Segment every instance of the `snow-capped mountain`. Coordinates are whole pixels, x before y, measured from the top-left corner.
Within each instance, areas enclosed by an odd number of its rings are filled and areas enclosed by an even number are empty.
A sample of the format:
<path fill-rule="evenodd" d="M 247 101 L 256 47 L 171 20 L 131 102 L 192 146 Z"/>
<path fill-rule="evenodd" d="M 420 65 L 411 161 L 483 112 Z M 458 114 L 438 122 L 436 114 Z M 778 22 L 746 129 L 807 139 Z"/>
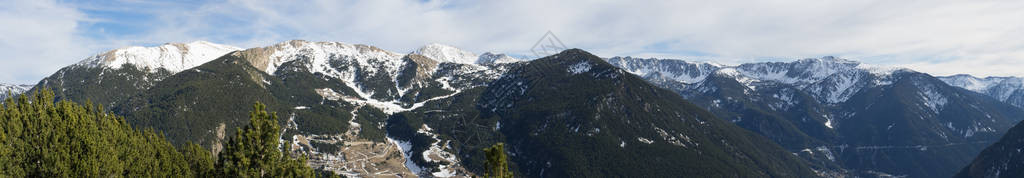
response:
<path fill-rule="evenodd" d="M 117 49 L 96 55 L 83 60 L 76 65 L 80 66 L 93 67 L 104 67 L 114 69 L 118 69 L 126 64 L 130 64 L 139 69 L 149 71 L 161 69 L 174 73 L 200 65 L 233 51 L 241 50 L 241 48 L 226 45 L 216 44 L 204 41 L 197 41 L 189 43 L 169 43 L 153 47 L 134 46 Z"/>
<path fill-rule="evenodd" d="M 479 56 L 471 52 L 462 50 L 458 48 L 451 46 L 442 44 L 432 43 L 415 50 L 411 54 L 417 54 L 425 56 L 429 58 L 434 59 L 439 62 L 445 62 L 467 64 L 474 64 L 478 61 Z"/>
<path fill-rule="evenodd" d="M 481 64 L 481 65 L 519 62 L 523 60 L 512 57 L 505 54 L 497 54 L 489 52 L 486 52 L 480 55 L 451 46 L 442 44 L 432 43 L 417 49 L 410 54 L 418 54 L 435 60 L 439 62 L 444 62 L 466 64 Z"/>
<path fill-rule="evenodd" d="M 150 47 L 133 46 L 121 48 L 105 52 L 86 58 L 75 64 L 62 68 L 55 73 L 41 80 L 33 90 L 48 88 L 53 89 L 57 99 L 66 99 L 82 102 L 87 100 L 108 106 L 114 105 L 124 101 L 129 97 L 147 89 L 159 81 L 184 70 L 198 66 L 241 48 L 201 41 L 187 43 L 169 43 L 158 46 Z"/>
<path fill-rule="evenodd" d="M 503 54 L 485 53 L 479 55 L 447 45 L 430 44 L 408 53 L 397 53 L 366 45 L 295 40 L 246 50 L 203 42 L 124 48 L 97 55 L 62 69 L 36 85 L 54 89 L 60 98 L 109 106 L 136 127 L 151 127 L 162 132 L 174 143 L 195 142 L 215 149 L 225 139 L 222 133 L 243 125 L 250 103 L 259 102 L 278 112 L 285 125 L 281 141 L 291 143 L 292 150 L 308 154 L 310 165 L 350 176 L 468 176 L 480 171 L 479 145 L 496 140 L 531 141 L 523 138 L 565 138 L 567 134 L 584 139 L 603 134 L 596 142 L 606 150 L 644 147 L 700 150 L 697 155 L 713 153 L 708 147 L 721 147 L 773 161 L 775 153 L 766 154 L 737 145 L 761 138 L 731 135 L 743 130 L 732 129 L 725 135 L 698 136 L 709 132 L 645 123 L 650 118 L 683 118 L 688 127 L 732 128 L 728 122 L 704 120 L 720 118 L 767 137 L 790 152 L 811 161 L 820 174 L 848 171 L 856 175 L 880 173 L 926 177 L 945 176 L 1003 132 L 1023 113 L 1020 109 L 972 92 L 958 90 L 928 75 L 904 69 L 879 67 L 831 57 L 783 62 L 750 63 L 732 66 L 705 62 L 617 57 L 605 60 L 620 69 L 616 69 L 579 50 L 541 62 L 526 62 Z M 529 156 L 553 162 L 532 162 L 528 159 L 518 160 L 519 166 L 529 166 L 529 175 L 570 175 L 563 171 L 578 168 L 539 153 L 538 148 L 509 141 L 513 159 Z M 716 116 L 691 114 L 690 102 L 710 111 Z M 686 98 L 685 103 L 671 98 L 675 93 L 666 94 L 648 83 L 672 90 Z M 638 113 L 661 113 L 653 116 L 626 120 Z M 772 170 L 748 172 L 752 175 L 773 175 Z M 558 98 L 565 98 L 595 105 L 579 105 Z M 630 79 L 630 73 L 645 78 L 647 82 Z M 580 92 L 606 88 L 607 93 Z M 731 156 L 723 153 L 717 159 L 729 161 Z M 615 104 L 644 100 L 652 103 Z M 807 173 L 797 164 L 792 171 Z M 496 114 L 507 111 L 526 115 Z M 547 146 L 556 151 L 561 145 L 555 144 Z M 519 121 L 537 118 L 547 119 L 528 122 Z M 573 106 L 564 110 L 550 107 Z M 557 59 L 576 60 L 573 64 Z"/>
<path fill-rule="evenodd" d="M 728 66 L 711 63 L 664 59 L 645 59 L 626 57 L 613 57 L 607 61 L 662 87 L 674 90 L 687 99 L 740 126 L 759 133 L 792 151 L 820 163 L 837 163 L 833 165 L 826 164 L 821 167 L 839 167 L 856 175 L 883 173 L 916 176 L 949 176 L 978 152 L 1024 116 L 1021 109 L 975 93 L 957 89 L 932 76 L 906 69 L 875 66 L 833 57 L 803 59 L 790 62 L 762 62 Z M 888 148 L 919 148 L 949 144 L 961 146 L 954 148 L 922 150 L 903 152 Z M 928 166 L 916 165 L 921 162 L 939 162 Z M 939 168 L 946 171 L 921 171 L 920 170 Z"/>
<path fill-rule="evenodd" d="M 433 150 L 435 145 L 451 149 L 468 165 L 480 166 L 484 157 L 479 149 L 498 142 L 504 142 L 509 153 L 509 163 L 516 165 L 516 174 L 525 177 L 599 177 L 608 176 L 639 177 L 670 177 L 682 175 L 698 177 L 815 177 L 815 173 L 808 168 L 798 158 L 757 135 L 716 118 L 711 114 L 687 102 L 671 91 L 657 87 L 604 61 L 600 58 L 580 49 L 569 49 L 558 54 L 531 61 L 509 70 L 498 79 L 483 87 L 475 88 L 448 98 L 435 101 L 424 107 L 397 115 L 389 119 L 388 133 L 400 140 L 412 140 L 411 150 Z M 442 138 L 435 144 L 415 141 L 425 138 Z M 413 157 L 432 157 L 425 154 L 412 154 Z M 420 131 L 431 131 L 428 135 Z"/>
<path fill-rule="evenodd" d="M 456 92 L 469 87 L 482 85 L 484 81 L 494 80 L 500 73 L 496 67 L 476 65 L 473 61 L 478 57 L 470 53 L 454 47 L 438 44 L 431 44 L 421 48 L 415 52 L 405 55 L 384 50 L 372 46 L 334 42 L 314 42 L 294 40 L 262 48 L 255 48 L 237 52 L 230 55 L 245 58 L 255 67 L 273 75 L 281 75 L 283 69 L 298 70 L 339 80 L 354 91 L 356 96 L 390 112 L 410 109 L 402 106 L 414 106 L 416 103 L 402 102 L 403 98 L 412 101 L 422 101 L 436 96 L 422 93 L 420 89 L 434 87 L 447 92 Z M 414 96 L 417 98 L 404 98 L 407 96 Z M 284 67 L 290 64 L 290 68 Z"/>
<path fill-rule="evenodd" d="M 955 86 L 990 96 L 1004 102 L 1020 107 L 1024 107 L 1024 78 L 1016 77 L 992 77 L 980 78 L 965 74 L 961 74 L 952 76 L 938 77 L 938 78 L 950 85 Z"/>
<path fill-rule="evenodd" d="M 163 128 L 172 142 L 194 141 L 204 145 L 215 145 L 223 139 L 216 135 L 218 129 L 237 127 L 243 118 L 230 117 L 243 114 L 247 106 L 229 104 L 260 102 L 276 107 L 288 120 L 282 141 L 290 141 L 296 151 L 309 155 L 310 165 L 350 176 L 365 176 L 386 170 L 387 175 L 458 176 L 467 174 L 451 150 L 442 144 L 429 150 L 414 150 L 403 147 L 408 144 L 420 144 L 423 140 L 411 140 L 388 137 L 383 128 L 391 115 L 424 107 L 426 103 L 451 97 L 472 88 L 484 86 L 518 63 L 495 63 L 487 64 L 465 63 L 452 57 L 467 56 L 475 60 L 479 57 L 460 49 L 445 45 L 432 44 L 422 48 L 424 52 L 397 53 L 366 45 L 335 42 L 316 42 L 293 40 L 268 46 L 235 51 L 197 67 L 176 73 L 156 83 L 148 90 L 115 107 L 117 112 L 124 113 L 138 125 Z M 439 156 L 444 159 L 439 159 L 410 156 L 421 154 Z M 406 157 L 400 159 L 389 158 L 396 150 Z M 356 159 L 367 155 L 372 159 Z"/>
<path fill-rule="evenodd" d="M 497 64 L 508 63 L 519 62 L 523 61 L 523 60 L 512 57 L 505 54 L 495 54 L 490 52 L 486 52 L 482 54 L 481 54 L 478 59 L 476 63 L 479 64 Z"/>
<path fill-rule="evenodd" d="M 26 85 L 12 84 L 0 83 L 0 101 L 2 101 L 8 97 L 10 95 L 16 95 L 21 94 L 27 91 L 33 87 L 32 85 Z"/>
<path fill-rule="evenodd" d="M 689 62 L 680 60 L 662 59 L 641 59 L 629 57 L 614 57 L 607 60 L 611 63 L 621 67 L 637 75 L 661 82 L 678 82 L 691 87 L 700 87 L 700 83 L 713 74 L 734 78 L 751 91 L 756 91 L 760 87 L 779 84 L 787 84 L 808 92 L 817 99 L 824 102 L 833 104 L 846 101 L 850 96 L 864 87 L 887 85 L 892 83 L 890 78 L 893 72 L 906 69 L 878 67 L 844 59 L 827 56 L 822 58 L 810 58 L 788 63 L 784 62 L 749 63 L 736 66 L 727 66 L 719 64 L 704 62 Z"/>

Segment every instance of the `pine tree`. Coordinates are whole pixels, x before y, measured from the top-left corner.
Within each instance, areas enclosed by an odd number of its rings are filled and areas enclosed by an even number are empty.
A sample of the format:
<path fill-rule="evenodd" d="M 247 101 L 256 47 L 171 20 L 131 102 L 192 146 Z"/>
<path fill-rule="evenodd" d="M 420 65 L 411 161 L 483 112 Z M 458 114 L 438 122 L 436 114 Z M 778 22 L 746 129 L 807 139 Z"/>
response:
<path fill-rule="evenodd" d="M 313 170 L 306 165 L 304 158 L 293 159 L 291 155 L 286 152 L 282 153 L 279 146 L 280 128 L 278 124 L 276 113 L 269 113 L 265 110 L 266 106 L 262 104 L 258 103 L 254 107 L 254 111 L 250 111 L 250 123 L 243 129 L 237 129 L 235 134 L 224 147 L 224 151 L 219 154 L 219 158 L 217 164 L 217 170 L 218 176 L 227 177 L 313 177 Z"/>
<path fill-rule="evenodd" d="M 512 172 L 509 169 L 508 165 L 507 156 L 504 150 L 504 143 L 498 143 L 489 148 L 484 148 L 483 150 L 485 153 L 486 158 L 485 167 L 485 177 L 504 178 L 510 178 L 514 176 Z"/>
<path fill-rule="evenodd" d="M 54 92 L 45 89 L 34 93 L 29 97 L 22 95 L 16 100 L 8 97 L 0 111 L 0 169 L 0 177 L 166 177 L 178 175 L 186 175 L 190 170 L 180 154 L 163 136 L 152 131 L 138 131 L 127 125 L 123 118 L 105 112 L 89 103 L 84 106 L 68 101 L 54 102 Z"/>
<path fill-rule="evenodd" d="M 188 141 L 182 150 L 182 153 L 192 172 L 192 177 L 213 177 L 214 165 L 214 161 L 211 152 L 205 149 L 199 145 L 189 142 Z"/>
<path fill-rule="evenodd" d="M 0 108 L 0 177 L 314 177 L 314 171 L 306 165 L 304 157 L 293 158 L 287 149 L 282 153 L 279 143 L 280 131 L 276 115 L 265 111 L 265 106 L 258 103 L 250 114 L 251 123 L 243 129 L 238 129 L 216 163 L 211 153 L 199 145 L 188 143 L 179 150 L 172 145 L 163 134 L 150 128 L 140 130 L 134 129 L 125 122 L 124 118 L 104 111 L 103 106 L 95 106 L 88 101 L 84 106 L 68 101 L 54 102 L 54 93 L 45 89 L 28 96 L 8 97 Z"/>

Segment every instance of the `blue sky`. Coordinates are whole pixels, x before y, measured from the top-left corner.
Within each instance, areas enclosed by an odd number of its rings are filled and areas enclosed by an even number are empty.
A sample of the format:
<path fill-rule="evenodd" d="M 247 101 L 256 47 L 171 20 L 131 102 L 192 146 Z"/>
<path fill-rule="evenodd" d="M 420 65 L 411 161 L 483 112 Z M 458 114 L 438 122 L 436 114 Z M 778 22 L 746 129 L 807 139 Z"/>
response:
<path fill-rule="evenodd" d="M 246 48 L 269 45 L 291 39 L 369 44 L 397 52 L 407 52 L 428 43 L 444 43 L 479 53 L 488 51 L 524 55 L 530 54 L 530 47 L 547 31 L 552 31 L 569 47 L 581 48 L 605 57 L 630 56 L 708 60 L 728 64 L 758 61 L 784 61 L 799 58 L 833 55 L 873 64 L 900 66 L 937 75 L 965 73 L 981 76 L 1024 76 L 1024 22 L 1024 1 L 823 1 L 801 0 L 748 2 L 727 0 L 711 1 L 551 1 L 545 0 L 489 1 L 375 0 L 371 1 L 317 0 L 301 2 L 269 0 L 173 1 L 123 0 L 117 1 L 76 1 L 12 0 L 0 8 L 0 35 L 0 83 L 33 83 L 63 67 L 104 51 L 132 45 L 151 46 L 165 43 L 203 40 Z"/>

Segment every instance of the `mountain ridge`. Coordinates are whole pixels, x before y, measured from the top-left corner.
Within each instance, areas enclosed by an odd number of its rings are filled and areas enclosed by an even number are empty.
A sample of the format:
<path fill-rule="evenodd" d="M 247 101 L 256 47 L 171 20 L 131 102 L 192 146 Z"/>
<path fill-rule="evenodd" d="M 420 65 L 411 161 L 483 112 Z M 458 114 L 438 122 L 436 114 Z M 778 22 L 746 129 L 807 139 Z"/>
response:
<path fill-rule="evenodd" d="M 130 117 L 131 122 L 160 126 L 163 132 L 173 132 L 173 141 L 197 140 L 206 146 L 217 142 L 217 129 L 233 127 L 244 123 L 214 114 L 201 114 L 226 103 L 253 102 L 238 94 L 258 95 L 257 99 L 282 112 L 282 125 L 287 129 L 281 139 L 291 141 L 295 150 L 311 155 L 310 163 L 337 172 L 352 176 L 368 174 L 357 169 L 362 163 L 388 165 L 392 173 L 407 175 L 400 167 L 421 168 L 411 174 L 442 176 L 472 175 L 480 162 L 451 148 L 450 127 L 433 124 L 416 126 L 416 118 L 393 118 L 404 113 L 426 114 L 442 109 L 434 103 L 471 102 L 462 100 L 484 93 L 501 95 L 493 90 L 485 90 L 510 70 L 526 68 L 531 63 L 502 54 L 486 53 L 479 55 L 446 45 L 427 44 L 438 50 L 422 50 L 405 53 L 392 52 L 368 45 L 292 40 L 268 46 L 232 51 L 200 66 L 177 71 L 125 62 L 119 67 L 103 65 L 71 65 L 41 81 L 36 87 L 53 87 L 60 98 L 81 101 L 88 99 L 122 113 L 144 110 L 143 114 Z M 906 69 L 880 67 L 832 57 L 808 58 L 790 62 L 768 62 L 755 64 L 723 65 L 710 62 L 697 63 L 667 59 L 644 63 L 638 58 L 614 57 L 594 62 L 575 62 L 544 70 L 562 76 L 606 78 L 615 75 L 639 76 L 651 84 L 672 90 L 690 102 L 710 111 L 717 117 L 764 136 L 806 161 L 823 163 L 811 165 L 819 175 L 845 174 L 862 175 L 878 172 L 900 175 L 929 175 L 877 169 L 865 165 L 911 159 L 882 153 L 873 155 L 856 151 L 878 147 L 904 147 L 920 150 L 925 145 L 950 143 L 935 140 L 947 137 L 952 140 L 986 138 L 1005 129 L 991 123 L 1003 123 L 1008 114 L 986 100 L 962 98 L 982 97 L 950 89 L 925 74 Z M 376 145 L 372 152 L 391 159 L 380 162 L 346 162 L 340 155 L 359 155 L 345 150 L 362 148 L 344 144 L 350 141 Z M 954 148 L 955 158 L 941 157 L 919 167 L 947 167 L 946 163 L 969 162 L 959 158 L 976 151 L 971 148 Z M 449 108 L 468 114 L 497 112 L 517 104 L 497 103 L 492 105 L 468 105 L 464 108 Z M 411 140 L 390 135 L 391 124 L 403 124 L 392 119 L 413 123 L 406 131 L 422 134 Z M 919 122 L 901 117 L 883 117 L 886 112 L 918 113 L 929 124 L 920 126 L 908 124 Z M 626 146 L 662 142 L 655 136 L 643 136 L 644 139 L 628 139 L 617 142 Z M 484 118 L 480 124 L 495 130 L 514 126 L 510 120 L 493 123 L 493 118 Z M 907 129 L 916 129 L 924 134 L 901 140 L 885 132 L 917 133 Z M 626 70 L 630 74 L 601 72 L 606 63 Z M 872 114 L 879 118 L 863 125 L 850 119 Z M 197 128 L 195 118 L 213 119 Z M 235 92 L 224 93 L 211 90 L 211 85 Z M 390 158 L 397 149 L 402 162 Z M 582 55 L 586 51 L 575 49 L 567 52 Z M 490 98 L 499 101 L 522 100 L 511 98 Z M 972 103 L 981 110 L 957 103 Z M 881 110 L 883 106 L 906 110 Z M 518 86 L 505 82 L 499 86 L 512 87 Z M 224 102 L 207 102 L 215 97 Z M 468 111 L 477 106 L 488 109 Z M 137 120 L 151 116 L 157 120 Z M 933 156 L 936 152 L 915 156 Z M 877 105 L 880 100 L 891 105 Z M 576 96 L 568 93 L 556 97 Z M 683 137 L 673 136 L 678 143 Z M 502 138 L 498 135 L 481 138 Z M 932 152 L 943 148 L 930 147 Z M 992 112 L 988 119 L 982 114 Z M 967 119 L 947 119 L 960 116 Z"/>
<path fill-rule="evenodd" d="M 83 60 L 76 64 L 78 66 L 93 67 L 102 67 L 118 69 L 127 64 L 133 65 L 137 68 L 141 69 L 152 70 L 164 69 L 174 73 L 200 65 L 230 52 L 242 49 L 241 48 L 204 41 L 195 41 L 188 43 L 166 43 L 162 45 L 150 47 L 134 46 L 125 47 L 98 54 Z"/>
<path fill-rule="evenodd" d="M 7 97 L 22 94 L 34 87 L 33 85 L 18 84 L 14 84 L 0 83 L 0 101 L 4 101 Z"/>
<path fill-rule="evenodd" d="M 473 89 L 448 98 L 435 101 L 426 107 L 393 115 L 387 128 L 394 139 L 411 145 L 410 150 L 434 150 L 437 145 L 461 156 L 470 170 L 479 169 L 482 153 L 477 149 L 498 141 L 505 142 L 514 169 L 529 177 L 548 176 L 558 177 L 575 176 L 667 176 L 672 175 L 762 177 L 816 177 L 817 175 L 791 154 L 751 133 L 719 119 L 685 101 L 675 93 L 649 84 L 640 78 L 611 65 L 590 53 L 577 49 L 570 49 L 511 69 L 489 85 Z M 424 165 L 429 169 L 444 168 L 427 160 L 414 160 L 417 165 Z M 744 145 L 761 145 L 756 150 Z M 414 153 L 411 157 L 422 156 Z"/>
<path fill-rule="evenodd" d="M 994 141 L 1024 114 L 1021 109 L 994 99 L 949 85 L 930 75 L 903 68 L 880 67 L 832 57 L 817 59 L 803 59 L 790 62 L 769 62 L 749 63 L 732 66 L 718 66 L 705 63 L 694 63 L 678 60 L 647 59 L 626 57 L 614 57 L 607 60 L 660 86 L 674 90 L 695 103 L 723 118 L 768 137 L 795 153 L 799 152 L 815 162 L 827 163 L 836 162 L 837 166 L 862 176 L 879 172 L 895 175 L 926 176 L 950 176 L 953 171 L 924 171 L 929 168 L 942 167 L 952 170 L 965 164 L 987 144 Z M 861 151 L 876 148 L 913 147 L 917 145 L 937 145 L 952 144 L 964 146 L 899 153 L 882 150 L 873 152 Z M 946 160 L 923 161 L 939 157 Z M 849 147 L 859 148 L 851 152 Z"/>
<path fill-rule="evenodd" d="M 957 75 L 937 77 L 950 85 L 955 86 L 986 95 L 1007 103 L 1024 108 L 1024 78 L 1020 77 L 999 77 L 991 76 L 983 78 L 975 77 L 968 74 L 959 74 Z"/>

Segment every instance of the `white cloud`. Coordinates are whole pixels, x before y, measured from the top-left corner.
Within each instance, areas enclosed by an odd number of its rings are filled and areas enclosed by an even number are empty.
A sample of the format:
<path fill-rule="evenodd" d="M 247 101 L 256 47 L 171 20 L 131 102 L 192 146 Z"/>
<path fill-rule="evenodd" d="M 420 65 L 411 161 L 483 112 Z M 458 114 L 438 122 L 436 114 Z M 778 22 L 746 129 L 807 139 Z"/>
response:
<path fill-rule="evenodd" d="M 548 30 L 554 31 L 568 46 L 582 48 L 603 56 L 661 54 L 684 56 L 697 54 L 721 57 L 723 63 L 747 62 L 765 57 L 810 57 L 834 55 L 852 58 L 871 63 L 906 66 L 934 74 L 967 73 L 978 75 L 1024 75 L 1024 70 L 987 66 L 1020 64 L 1024 57 L 1018 51 L 1024 48 L 1024 41 L 1007 39 L 1021 39 L 1024 24 L 1014 22 L 1024 20 L 1023 1 L 931 1 L 927 2 L 857 1 L 850 2 L 796 1 L 755 2 L 741 1 L 539 1 L 417 1 L 382 0 L 378 1 L 317 1 L 308 5 L 275 1 L 235 1 L 222 4 L 211 4 L 208 8 L 238 12 L 236 16 L 254 18 L 252 23 L 240 29 L 268 35 L 255 37 L 244 42 L 243 46 L 259 46 L 290 39 L 302 39 L 370 44 L 397 51 L 407 51 L 430 42 L 446 43 L 476 51 L 495 51 L 527 54 L 533 43 Z M 278 28 L 295 34 L 276 35 Z M 945 66 L 974 65 L 969 69 Z"/>
<path fill-rule="evenodd" d="M 421 45 L 433 42 L 446 43 L 477 52 L 490 51 L 529 54 L 529 49 L 546 31 L 551 30 L 568 46 L 585 49 L 601 56 L 633 55 L 659 57 L 702 55 L 716 57 L 720 63 L 739 63 L 766 59 L 835 55 L 877 64 L 903 66 L 939 75 L 966 73 L 977 75 L 1024 75 L 1024 70 L 1014 69 L 1024 65 L 1023 38 L 1024 1 L 852 1 L 844 2 L 822 1 L 763 1 L 757 2 L 726 0 L 718 1 L 565 1 L 526 0 L 518 1 L 416 1 L 394 0 L 358 1 L 313 1 L 306 4 L 268 0 L 229 0 L 219 2 L 149 11 L 155 17 L 146 33 L 95 40 L 107 44 L 146 44 L 207 40 L 245 47 L 263 46 L 292 39 L 370 44 L 398 52 L 410 51 Z"/>
<path fill-rule="evenodd" d="M 71 8 L 49 1 L 26 0 L 5 2 L 4 6 L 0 6 L 0 47 L 0 63 L 0 81 L 7 82 L 29 83 L 33 84 L 43 77 L 50 74 L 63 66 L 55 65 L 65 63 L 71 59 L 81 59 L 87 50 L 88 43 L 83 43 L 83 39 L 75 37 L 76 28 L 79 21 L 87 20 L 84 15 Z"/>

